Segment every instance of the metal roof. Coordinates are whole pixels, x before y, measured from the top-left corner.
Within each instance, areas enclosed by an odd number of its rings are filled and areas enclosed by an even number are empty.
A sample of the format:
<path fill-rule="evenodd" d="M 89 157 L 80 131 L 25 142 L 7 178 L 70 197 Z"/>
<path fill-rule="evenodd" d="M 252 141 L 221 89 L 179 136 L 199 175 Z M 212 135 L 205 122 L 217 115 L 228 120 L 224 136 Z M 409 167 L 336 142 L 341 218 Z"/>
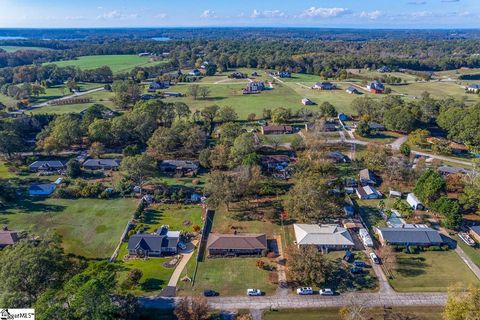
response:
<path fill-rule="evenodd" d="M 294 224 L 294 229 L 296 237 L 297 244 L 302 245 L 354 245 L 353 239 L 347 229 L 344 228 L 337 225 L 327 225 L 305 224 Z"/>
<path fill-rule="evenodd" d="M 418 227 L 414 227 L 412 228 L 379 228 L 377 229 L 381 234 L 384 241 L 390 244 L 421 244 L 426 245 L 437 244 L 444 243 L 439 233 L 435 230 L 430 228 Z"/>

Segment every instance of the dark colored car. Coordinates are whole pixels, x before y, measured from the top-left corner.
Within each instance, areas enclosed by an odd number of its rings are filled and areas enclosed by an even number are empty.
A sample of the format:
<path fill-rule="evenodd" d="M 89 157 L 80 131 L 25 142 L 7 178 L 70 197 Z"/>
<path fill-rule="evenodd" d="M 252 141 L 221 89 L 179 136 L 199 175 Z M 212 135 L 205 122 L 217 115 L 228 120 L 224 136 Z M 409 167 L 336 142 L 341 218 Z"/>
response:
<path fill-rule="evenodd" d="M 369 267 L 369 265 L 362 261 L 354 261 L 353 263 L 356 267 L 367 268 Z"/>
<path fill-rule="evenodd" d="M 207 297 L 213 297 L 218 295 L 218 293 L 216 291 L 212 290 L 204 290 L 204 296 Z"/>
<path fill-rule="evenodd" d="M 359 267 L 354 267 L 350 269 L 351 273 L 354 274 L 358 274 L 363 272 L 363 269 Z"/>

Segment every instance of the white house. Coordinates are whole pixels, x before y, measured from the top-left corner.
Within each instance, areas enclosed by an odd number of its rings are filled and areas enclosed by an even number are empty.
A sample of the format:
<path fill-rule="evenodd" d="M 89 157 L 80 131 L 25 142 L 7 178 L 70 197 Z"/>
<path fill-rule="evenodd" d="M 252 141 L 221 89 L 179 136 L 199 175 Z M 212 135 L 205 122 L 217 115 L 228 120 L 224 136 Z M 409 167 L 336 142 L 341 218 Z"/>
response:
<path fill-rule="evenodd" d="M 359 199 L 378 199 L 382 198 L 382 194 L 373 187 L 371 186 L 364 186 L 356 189 L 356 193 Z"/>
<path fill-rule="evenodd" d="M 316 246 L 323 252 L 327 252 L 330 250 L 340 250 L 355 247 L 354 242 L 350 233 L 348 230 L 335 224 L 329 225 L 305 224 L 294 224 L 294 228 L 297 246 L 310 245 Z"/>
<path fill-rule="evenodd" d="M 423 204 L 421 203 L 413 193 L 409 193 L 407 196 L 406 200 L 412 209 L 417 210 L 423 210 L 424 208 Z"/>

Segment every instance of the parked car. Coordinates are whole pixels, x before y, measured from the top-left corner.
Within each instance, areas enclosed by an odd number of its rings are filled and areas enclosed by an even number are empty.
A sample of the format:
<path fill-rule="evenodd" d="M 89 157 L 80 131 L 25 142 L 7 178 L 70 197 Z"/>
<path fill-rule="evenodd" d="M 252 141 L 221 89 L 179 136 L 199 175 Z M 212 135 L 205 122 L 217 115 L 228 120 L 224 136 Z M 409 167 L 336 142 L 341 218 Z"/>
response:
<path fill-rule="evenodd" d="M 372 261 L 376 264 L 380 264 L 380 260 L 376 254 L 372 252 L 371 254 L 370 252 L 370 257 Z"/>
<path fill-rule="evenodd" d="M 204 293 L 203 293 L 205 297 L 212 297 L 220 295 L 217 293 L 219 292 L 217 292 L 213 290 L 204 290 Z"/>
<path fill-rule="evenodd" d="M 258 289 L 251 288 L 247 289 L 247 295 L 250 296 L 261 296 L 262 294 L 262 292 Z"/>
<path fill-rule="evenodd" d="M 354 266 L 364 268 L 366 268 L 371 267 L 369 265 L 362 261 L 355 261 L 353 262 Z"/>
<path fill-rule="evenodd" d="M 324 288 L 326 289 L 321 289 L 319 292 L 320 295 L 325 296 L 330 296 L 334 295 L 334 294 L 332 290 L 328 288 Z"/>
<path fill-rule="evenodd" d="M 297 294 L 300 295 L 312 295 L 313 293 L 313 289 L 310 287 L 300 287 L 302 288 L 297 288 Z"/>
<path fill-rule="evenodd" d="M 186 244 L 184 242 L 180 241 L 178 244 L 178 247 L 182 250 L 186 250 L 187 248 Z"/>
<path fill-rule="evenodd" d="M 363 272 L 363 268 L 359 267 L 354 267 L 350 269 L 350 272 L 353 274 L 358 274 Z"/>

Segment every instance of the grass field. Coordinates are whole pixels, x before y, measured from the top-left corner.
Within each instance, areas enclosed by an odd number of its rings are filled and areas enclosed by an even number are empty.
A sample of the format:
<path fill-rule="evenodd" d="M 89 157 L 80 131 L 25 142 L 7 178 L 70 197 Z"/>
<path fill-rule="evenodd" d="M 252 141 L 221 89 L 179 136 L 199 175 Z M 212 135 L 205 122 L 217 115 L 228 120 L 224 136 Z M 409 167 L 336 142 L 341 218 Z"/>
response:
<path fill-rule="evenodd" d="M 6 179 L 13 178 L 16 176 L 15 174 L 9 171 L 7 166 L 4 161 L 0 161 L 0 178 Z"/>
<path fill-rule="evenodd" d="M 313 320 L 339 320 L 339 309 L 331 308 L 327 309 L 296 309 L 286 310 L 266 311 L 263 316 L 263 320 L 288 320 L 292 319 Z M 388 319 L 384 317 L 386 311 L 391 311 L 397 313 L 399 313 L 407 319 L 405 316 L 409 316 L 408 319 L 429 320 L 434 320 L 441 319 L 443 308 L 439 307 L 394 307 L 387 310 L 380 308 L 368 309 L 368 319 L 373 320 L 379 320 Z"/>
<path fill-rule="evenodd" d="M 478 243 L 477 242 L 476 247 L 471 247 L 466 244 L 457 236 L 453 237 L 457 242 L 457 243 L 470 258 L 476 265 L 480 267 L 480 247 Z"/>
<path fill-rule="evenodd" d="M 10 229 L 21 230 L 31 230 L 39 235 L 45 232 L 56 232 L 63 237 L 63 245 L 66 251 L 90 258 L 105 258 L 110 256 L 118 242 L 122 232 L 127 222 L 131 217 L 136 205 L 136 201 L 129 199 L 102 200 L 98 199 L 81 199 L 71 200 L 51 199 L 32 201 L 20 201 L 16 207 L 7 210 L 0 218 L 0 224 L 8 224 Z"/>
<path fill-rule="evenodd" d="M 405 292 L 430 292 L 445 291 L 451 286 L 460 283 L 464 286 L 472 284 L 478 286 L 480 282 L 454 251 L 447 251 L 435 252 L 431 251 L 429 252 L 423 252 L 419 254 L 413 254 L 397 253 L 397 267 L 394 273 L 394 278 L 390 280 L 391 285 L 396 291 Z"/>
<path fill-rule="evenodd" d="M 256 262 L 259 258 L 240 257 L 242 258 L 206 258 L 204 262 L 199 262 L 195 285 L 192 289 L 190 282 L 181 286 L 181 295 L 187 295 L 191 294 L 196 295 L 202 295 L 204 289 L 209 289 L 217 291 L 222 296 L 227 296 L 246 295 L 246 288 L 257 288 L 268 294 L 273 293 L 277 286 L 268 281 L 270 272 L 256 267 Z M 268 259 L 263 258 L 267 264 Z"/>
<path fill-rule="evenodd" d="M 41 103 L 50 100 L 60 98 L 65 96 L 73 94 L 63 85 L 58 85 L 47 88 L 45 93 L 41 94 L 37 97 L 30 97 L 31 103 Z M 96 88 L 103 87 L 103 85 L 98 83 L 86 83 L 80 82 L 78 84 L 81 92 Z"/>
<path fill-rule="evenodd" d="M 145 224 L 148 228 L 148 232 L 156 231 L 161 225 L 168 225 L 171 230 L 179 230 L 187 232 L 193 232 L 192 226 L 195 225 L 202 226 L 201 211 L 201 207 L 193 205 L 188 206 L 186 205 L 155 205 L 148 212 Z"/>
<path fill-rule="evenodd" d="M 42 47 L 24 46 L 0 46 L 0 49 L 2 49 L 6 51 L 7 52 L 14 52 L 24 50 L 36 50 L 40 51 L 51 50 L 53 49 Z"/>
<path fill-rule="evenodd" d="M 77 67 L 83 70 L 88 70 L 98 68 L 104 66 L 110 67 L 113 73 L 127 72 L 131 70 L 136 67 L 145 67 L 157 65 L 163 63 L 160 61 L 153 61 L 148 57 L 140 57 L 136 55 L 95 55 L 91 56 L 83 56 L 73 60 L 59 61 L 53 63 L 61 67 L 72 66 Z"/>

